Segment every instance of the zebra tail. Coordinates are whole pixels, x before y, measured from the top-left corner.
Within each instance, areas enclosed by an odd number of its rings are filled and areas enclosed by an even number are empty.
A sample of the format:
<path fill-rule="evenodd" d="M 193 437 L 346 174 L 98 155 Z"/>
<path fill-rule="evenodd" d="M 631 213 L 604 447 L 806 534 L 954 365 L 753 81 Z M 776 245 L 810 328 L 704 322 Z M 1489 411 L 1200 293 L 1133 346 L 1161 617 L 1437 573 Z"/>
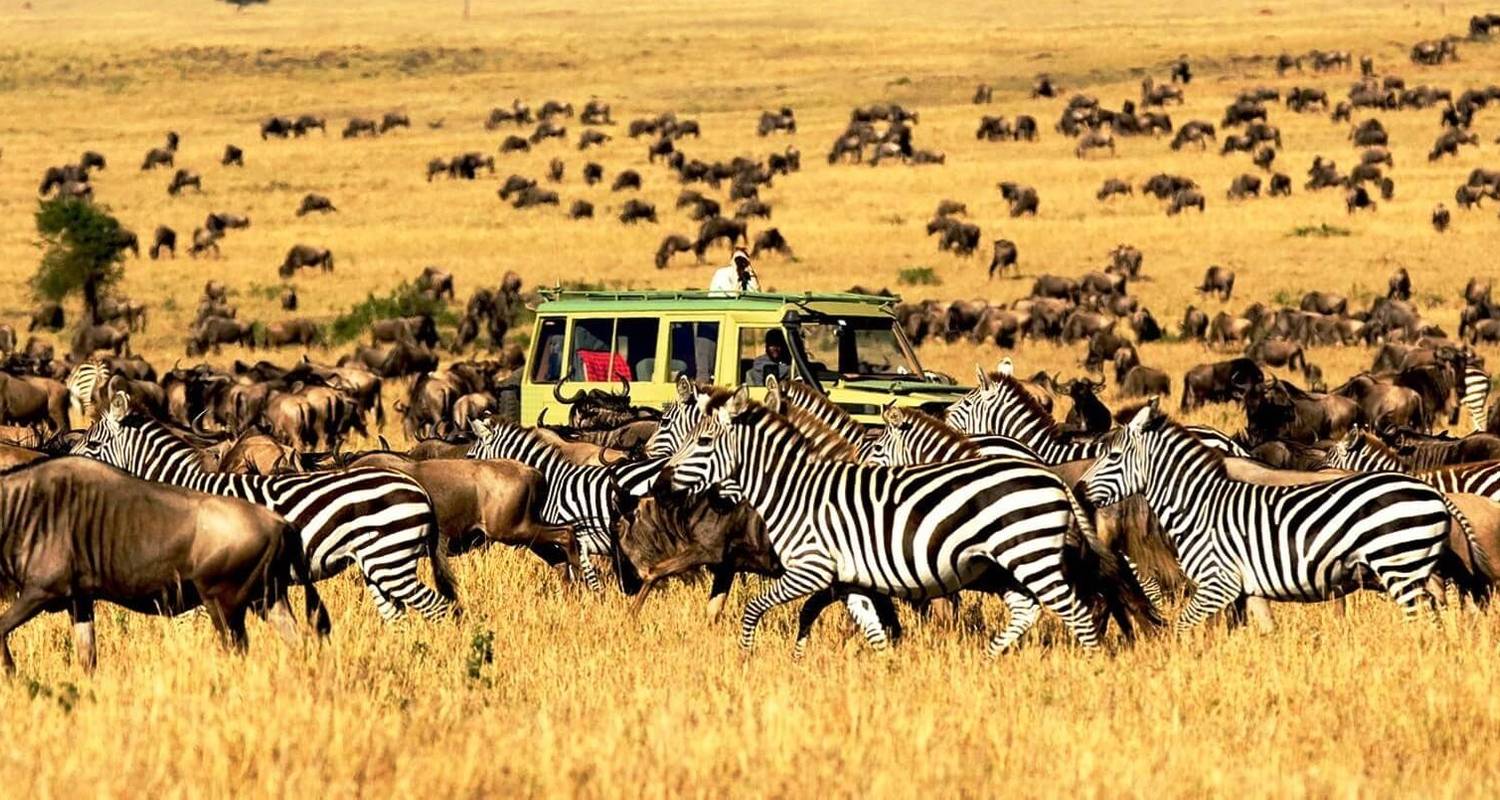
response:
<path fill-rule="evenodd" d="M 447 550 L 434 511 L 430 514 L 427 526 L 427 547 L 432 566 L 435 589 L 442 597 L 451 602 L 457 603 L 456 583 L 447 558 Z"/>

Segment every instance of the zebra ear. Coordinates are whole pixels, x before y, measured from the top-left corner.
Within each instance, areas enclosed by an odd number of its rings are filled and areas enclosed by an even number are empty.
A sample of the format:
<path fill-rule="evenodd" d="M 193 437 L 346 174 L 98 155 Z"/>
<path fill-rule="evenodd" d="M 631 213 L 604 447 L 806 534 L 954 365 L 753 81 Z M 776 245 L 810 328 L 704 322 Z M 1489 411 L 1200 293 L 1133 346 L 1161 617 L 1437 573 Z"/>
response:
<path fill-rule="evenodd" d="M 1011 376 L 1013 373 L 1013 361 L 1008 355 L 1000 360 L 997 366 L 997 372 L 1006 376 Z"/>
<path fill-rule="evenodd" d="M 982 390 L 986 390 L 992 387 L 991 381 L 989 375 L 983 370 L 982 366 L 976 365 L 976 369 L 977 387 Z"/>
<path fill-rule="evenodd" d="M 690 402 L 694 396 L 695 392 L 695 388 L 691 380 L 684 374 L 678 377 L 676 385 L 678 397 L 680 402 L 685 403 Z"/>
<path fill-rule="evenodd" d="M 129 409 L 130 401 L 128 395 L 122 391 L 117 391 L 113 396 L 107 413 L 114 422 L 120 422 L 127 416 Z"/>
<path fill-rule="evenodd" d="M 478 419 L 470 420 L 470 427 L 471 431 L 478 439 L 483 440 L 487 439 L 492 435 L 493 431 L 487 423 Z"/>
<path fill-rule="evenodd" d="M 768 409 L 777 414 L 784 414 L 787 405 L 785 396 L 780 383 L 774 376 L 767 376 L 765 383 L 767 391 L 764 404 Z"/>
<path fill-rule="evenodd" d="M 900 414 L 897 408 L 894 399 L 882 408 L 881 414 L 882 420 L 886 425 L 891 426 L 897 425 L 901 420 Z"/>
<path fill-rule="evenodd" d="M 1136 412 L 1127 426 L 1130 431 L 1134 433 L 1139 433 L 1145 430 L 1148 424 L 1157 411 L 1157 398 L 1153 397 Z"/>
<path fill-rule="evenodd" d="M 749 408 L 750 400 L 747 387 L 741 384 L 725 404 L 725 409 L 729 417 L 732 418 L 744 412 Z"/>

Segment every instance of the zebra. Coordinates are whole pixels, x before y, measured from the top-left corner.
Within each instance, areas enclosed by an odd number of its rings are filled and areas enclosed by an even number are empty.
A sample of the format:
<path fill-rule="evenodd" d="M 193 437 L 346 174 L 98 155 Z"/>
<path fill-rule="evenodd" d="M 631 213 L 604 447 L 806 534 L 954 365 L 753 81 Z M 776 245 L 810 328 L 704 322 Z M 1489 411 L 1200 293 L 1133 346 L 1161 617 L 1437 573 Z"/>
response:
<path fill-rule="evenodd" d="M 1482 357 L 1475 354 L 1467 354 L 1464 360 L 1460 403 L 1468 411 L 1474 431 L 1483 430 L 1485 426 L 1485 412 L 1491 387 L 1491 378 L 1485 370 Z"/>
<path fill-rule="evenodd" d="M 1000 594 L 1012 614 L 1008 627 L 989 642 L 992 656 L 1009 651 L 1034 623 L 1044 605 L 1060 615 L 1082 647 L 1098 647 L 1099 627 L 1064 575 L 1063 554 L 1071 513 L 1063 481 L 1040 464 L 1016 459 L 981 459 L 916 467 L 893 468 L 807 459 L 807 440 L 781 416 L 749 398 L 745 387 L 709 400 L 695 440 L 670 458 L 662 478 L 675 488 L 686 491 L 726 484 L 751 503 L 766 522 L 771 545 L 786 572 L 771 587 L 748 602 L 741 622 L 740 646 L 752 650 L 759 620 L 772 607 L 842 586 L 920 600 L 971 588 Z"/>
<path fill-rule="evenodd" d="M 129 399 L 124 393 L 115 393 L 109 408 L 94 422 L 73 450 L 147 480 L 180 486 L 202 492 L 239 498 L 271 509 L 299 529 L 314 581 L 334 576 L 352 562 L 360 568 L 369 594 L 383 620 L 394 621 L 409 607 L 429 619 L 457 610 L 454 582 L 446 560 L 433 505 L 426 491 L 410 477 L 390 470 L 362 468 L 323 473 L 265 476 L 214 473 L 203 470 L 199 451 L 157 420 L 129 413 Z M 418 581 L 417 564 L 423 555 L 431 557 L 436 591 Z"/>
<path fill-rule="evenodd" d="M 666 460 L 666 456 L 617 463 L 607 466 L 579 465 L 568 462 L 552 445 L 538 436 L 535 430 L 508 423 L 488 424 L 478 420 L 471 422 L 471 428 L 477 439 L 465 456 L 472 459 L 507 459 L 521 462 L 541 472 L 548 488 L 540 517 L 545 524 L 572 526 L 579 541 L 580 571 L 590 591 L 602 591 L 602 585 L 589 556 L 615 557 L 614 526 L 618 513 L 616 491 L 638 497 L 644 495 L 658 476 Z"/>
<path fill-rule="evenodd" d="M 71 411 L 75 419 L 88 421 L 94 413 L 96 394 L 100 386 L 107 386 L 110 380 L 111 372 L 107 364 L 99 360 L 85 361 L 74 367 L 68 376 L 65 383 L 68 392 Z"/>
<path fill-rule="evenodd" d="M 966 437 L 939 419 L 918 409 L 887 406 L 882 412 L 883 429 L 876 449 L 885 465 L 898 466 L 943 463 L 974 458 L 1017 457 L 1037 462 L 1035 455 L 1015 455 L 1012 445 L 1024 448 L 1022 444 L 1006 437 Z M 1134 575 L 1136 586 L 1126 585 L 1132 594 L 1137 590 L 1148 602 L 1144 604 L 1131 603 L 1134 597 L 1126 595 L 1124 604 L 1111 605 L 1111 610 L 1128 639 L 1134 639 L 1134 620 L 1126 613 L 1133 613 L 1150 625 L 1161 625 L 1160 608 L 1165 608 L 1165 594 L 1155 579 L 1143 574 L 1129 557 L 1122 556 Z M 1082 508 L 1073 492 L 1069 490 L 1068 497 L 1079 533 L 1096 552 L 1104 549 L 1086 511 Z M 1000 445 L 983 443 L 987 439 L 1004 440 Z"/>
<path fill-rule="evenodd" d="M 1393 451 L 1370 432 L 1354 430 L 1330 447 L 1319 467 L 1364 472 L 1383 471 L 1408 473 L 1447 494 L 1461 493 L 1479 495 L 1500 503 L 1500 461 L 1482 462 L 1420 470 L 1414 470 Z"/>
<path fill-rule="evenodd" d="M 1433 599 L 1425 584 L 1433 573 L 1446 542 L 1450 520 L 1458 521 L 1472 542 L 1473 534 L 1464 518 L 1441 492 L 1411 477 L 1385 472 L 1353 475 L 1324 483 L 1289 486 L 1254 485 L 1229 478 L 1220 455 L 1147 403 L 1123 429 L 1109 436 L 1108 449 L 1083 476 L 1084 491 L 1092 503 L 1105 507 L 1140 493 L 1175 544 L 1184 573 L 1197 585 L 1191 600 L 1175 624 L 1180 634 L 1242 596 L 1304 602 L 1339 596 L 1358 587 L 1365 567 L 1411 619 L 1424 607 L 1435 618 Z"/>
<path fill-rule="evenodd" d="M 1105 451 L 1104 441 L 1075 440 L 1064 437 L 1054 419 L 1012 376 L 1003 372 L 990 374 L 977 367 L 977 386 L 947 409 L 945 417 L 947 424 L 970 436 L 994 434 L 1010 437 L 1035 452 L 1044 464 L 1056 465 L 1078 460 L 1095 458 Z M 1206 426 L 1188 426 L 1187 430 L 1207 446 L 1230 456 L 1248 458 L 1249 454 L 1237 441 L 1217 430 Z"/>

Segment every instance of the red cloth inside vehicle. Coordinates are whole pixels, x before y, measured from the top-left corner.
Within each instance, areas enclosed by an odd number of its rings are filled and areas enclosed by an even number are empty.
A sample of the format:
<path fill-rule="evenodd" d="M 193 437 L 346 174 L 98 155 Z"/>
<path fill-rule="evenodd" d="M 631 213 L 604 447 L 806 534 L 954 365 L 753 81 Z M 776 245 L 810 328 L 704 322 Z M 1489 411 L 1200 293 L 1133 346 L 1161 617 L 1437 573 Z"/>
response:
<path fill-rule="evenodd" d="M 584 381 L 589 382 L 612 382 L 623 379 L 628 380 L 630 376 L 630 370 L 622 355 L 601 351 L 578 350 L 578 356 L 584 368 Z"/>

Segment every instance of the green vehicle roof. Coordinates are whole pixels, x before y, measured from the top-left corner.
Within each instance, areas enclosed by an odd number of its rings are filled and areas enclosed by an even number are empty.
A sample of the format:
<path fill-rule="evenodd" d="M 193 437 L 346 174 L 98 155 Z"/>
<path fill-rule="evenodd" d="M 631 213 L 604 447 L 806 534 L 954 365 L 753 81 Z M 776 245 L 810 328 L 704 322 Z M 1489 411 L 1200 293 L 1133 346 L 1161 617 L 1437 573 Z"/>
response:
<path fill-rule="evenodd" d="M 729 295 L 696 290 L 639 290 L 595 291 L 541 290 L 545 302 L 536 310 L 539 314 L 606 312 L 648 313 L 707 311 L 775 311 L 782 308 L 803 306 L 826 313 L 882 313 L 899 301 L 899 297 L 845 293 L 793 293 L 747 292 Z"/>

